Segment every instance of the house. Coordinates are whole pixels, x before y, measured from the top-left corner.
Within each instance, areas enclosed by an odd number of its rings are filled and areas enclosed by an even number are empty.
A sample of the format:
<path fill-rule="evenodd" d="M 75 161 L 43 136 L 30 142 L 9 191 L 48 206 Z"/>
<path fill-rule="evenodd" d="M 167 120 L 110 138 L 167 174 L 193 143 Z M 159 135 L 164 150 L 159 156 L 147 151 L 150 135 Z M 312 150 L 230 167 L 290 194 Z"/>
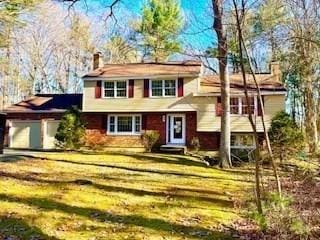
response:
<path fill-rule="evenodd" d="M 142 149 L 141 134 L 146 130 L 157 130 L 160 134 L 159 144 L 190 146 L 193 137 L 198 137 L 202 149 L 211 150 L 218 150 L 219 146 L 221 110 L 220 81 L 218 75 L 203 76 L 203 66 L 198 62 L 189 61 L 181 62 L 152 63 L 112 64 L 103 65 L 99 54 L 94 54 L 93 71 L 86 74 L 83 78 L 84 91 L 82 95 L 66 94 L 54 95 L 37 95 L 12 106 L 6 109 L 9 125 L 8 146 L 16 148 L 54 148 L 54 137 L 58 123 L 64 111 L 71 106 L 75 105 L 81 108 L 88 132 L 97 132 L 106 134 L 109 147 Z M 253 142 L 252 130 L 248 118 L 249 110 L 254 114 L 254 119 L 257 124 L 258 132 L 262 134 L 261 110 L 258 103 L 256 90 L 252 77 L 248 74 L 248 80 L 250 96 L 250 105 L 245 102 L 242 78 L 240 74 L 231 74 L 230 78 L 231 104 L 231 128 L 232 134 L 231 141 L 233 147 L 252 146 Z M 263 97 L 266 125 L 270 126 L 271 118 L 279 111 L 284 110 L 286 90 L 281 82 L 279 65 L 274 62 L 271 66 L 271 73 L 256 74 Z"/>

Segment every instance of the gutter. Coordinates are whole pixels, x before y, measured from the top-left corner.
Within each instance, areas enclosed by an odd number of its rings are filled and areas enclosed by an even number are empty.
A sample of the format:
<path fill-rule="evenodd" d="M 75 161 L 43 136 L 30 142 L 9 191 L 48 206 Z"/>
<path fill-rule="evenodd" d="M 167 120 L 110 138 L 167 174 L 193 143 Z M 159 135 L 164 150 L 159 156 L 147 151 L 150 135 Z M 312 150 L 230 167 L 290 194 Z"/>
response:
<path fill-rule="evenodd" d="M 221 93 L 202 93 L 198 92 L 193 94 L 194 97 L 208 97 L 217 96 L 221 96 Z M 268 91 L 264 91 L 260 93 L 263 95 L 286 95 L 287 91 L 274 91 L 270 92 Z M 244 93 L 238 92 L 240 93 L 230 93 L 231 96 L 244 96 Z M 250 95 L 256 96 L 259 95 L 255 92 L 249 92 Z"/>

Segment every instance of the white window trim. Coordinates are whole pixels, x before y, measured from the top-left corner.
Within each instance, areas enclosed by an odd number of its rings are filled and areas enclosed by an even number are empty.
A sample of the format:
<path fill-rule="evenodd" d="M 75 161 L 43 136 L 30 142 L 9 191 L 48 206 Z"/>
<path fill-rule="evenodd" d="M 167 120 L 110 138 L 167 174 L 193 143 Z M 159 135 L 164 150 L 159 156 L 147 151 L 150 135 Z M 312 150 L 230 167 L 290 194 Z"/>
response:
<path fill-rule="evenodd" d="M 142 115 L 140 114 L 110 114 L 109 116 L 108 114 L 107 125 L 107 135 L 133 135 L 137 136 L 142 134 Z M 117 121 L 119 116 L 128 117 L 132 117 L 132 131 L 130 132 L 118 132 L 118 121 Z M 110 132 L 110 119 L 111 117 L 115 117 L 115 130 L 114 132 Z M 136 117 L 140 117 L 140 132 L 136 132 L 135 129 L 135 121 Z"/>
<path fill-rule="evenodd" d="M 129 80 L 106 80 L 102 81 L 102 88 L 103 98 L 110 99 L 118 98 L 123 99 L 128 98 L 129 94 Z M 105 96 L 105 82 L 114 82 L 114 97 L 111 97 Z M 126 95 L 125 97 L 119 96 L 117 96 L 117 85 L 116 83 L 118 82 L 126 82 Z"/>
<path fill-rule="evenodd" d="M 230 144 L 230 147 L 233 149 L 255 149 L 256 147 L 255 138 L 254 140 L 254 135 L 250 133 L 235 133 L 231 134 L 230 138 L 230 142 L 231 144 L 231 136 L 236 136 L 251 135 L 253 139 L 253 145 L 232 145 Z"/>
<path fill-rule="evenodd" d="M 153 79 L 149 79 L 149 94 L 150 98 L 173 98 L 177 97 L 178 89 L 178 79 Z M 174 80 L 175 82 L 175 95 L 169 96 L 165 96 L 165 81 L 167 81 L 168 80 L 170 81 Z M 162 96 L 153 96 L 152 93 L 152 81 L 162 81 Z"/>
<path fill-rule="evenodd" d="M 243 96 L 241 97 L 235 97 L 231 96 L 230 99 L 233 98 L 237 98 L 238 100 L 238 113 L 230 113 L 231 116 L 239 116 L 239 115 L 243 116 L 247 116 L 250 114 L 243 114 L 242 111 L 242 100 Z M 257 96 L 250 96 L 248 97 L 253 97 L 254 99 L 254 111 L 253 115 L 258 115 L 258 107 Z M 230 107 L 231 109 L 231 105 L 230 103 Z"/>

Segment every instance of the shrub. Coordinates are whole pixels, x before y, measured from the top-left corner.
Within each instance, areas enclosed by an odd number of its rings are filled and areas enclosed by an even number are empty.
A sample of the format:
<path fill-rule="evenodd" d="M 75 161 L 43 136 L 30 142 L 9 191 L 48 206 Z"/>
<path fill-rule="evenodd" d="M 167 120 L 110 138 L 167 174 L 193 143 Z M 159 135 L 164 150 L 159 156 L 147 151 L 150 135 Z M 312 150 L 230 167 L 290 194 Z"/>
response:
<path fill-rule="evenodd" d="M 106 145 L 106 136 L 104 133 L 96 132 L 90 132 L 85 135 L 85 146 L 92 150 L 94 150 L 98 151 L 103 149 Z"/>
<path fill-rule="evenodd" d="M 57 147 L 64 149 L 79 149 L 83 144 L 83 139 L 85 132 L 85 128 L 83 120 L 81 118 L 81 114 L 79 110 L 75 107 L 72 107 L 64 113 L 64 114 L 58 127 L 57 132 L 55 136 L 56 142 Z"/>
<path fill-rule="evenodd" d="M 200 142 L 198 137 L 193 137 L 190 144 L 192 146 L 193 150 L 195 150 L 197 152 L 199 151 L 201 146 L 200 147 Z"/>
<path fill-rule="evenodd" d="M 267 232 L 274 235 L 279 236 L 299 236 L 298 240 L 311 234 L 307 223 L 302 220 L 297 211 L 292 204 L 294 199 L 290 195 L 279 197 L 278 193 L 270 193 L 265 200 L 263 204 L 264 214 L 262 215 L 254 211 L 250 212 L 251 217 L 258 225 L 261 231 Z"/>
<path fill-rule="evenodd" d="M 280 112 L 272 119 L 271 126 L 268 133 L 269 133 L 270 141 L 273 149 L 276 156 L 283 160 L 290 156 L 292 156 L 304 149 L 304 136 L 301 130 L 293 119 L 286 113 L 284 111 Z"/>
<path fill-rule="evenodd" d="M 142 140 L 143 144 L 147 151 L 147 152 L 151 152 L 154 146 L 157 142 L 159 139 L 160 135 L 158 131 L 150 130 L 148 130 L 144 132 L 142 136 Z"/>

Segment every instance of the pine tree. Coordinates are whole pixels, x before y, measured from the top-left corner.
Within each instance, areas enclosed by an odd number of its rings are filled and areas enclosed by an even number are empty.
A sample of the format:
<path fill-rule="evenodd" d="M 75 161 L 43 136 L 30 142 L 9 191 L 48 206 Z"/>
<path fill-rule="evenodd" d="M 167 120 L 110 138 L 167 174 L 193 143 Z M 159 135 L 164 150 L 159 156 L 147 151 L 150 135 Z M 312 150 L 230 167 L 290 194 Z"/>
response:
<path fill-rule="evenodd" d="M 142 19 L 137 28 L 137 32 L 141 34 L 143 42 L 142 45 L 145 51 L 147 56 L 157 62 L 164 61 L 168 58 L 171 54 L 179 52 L 181 48 L 180 44 L 178 40 L 178 36 L 184 24 L 184 21 L 181 12 L 179 3 L 175 0 L 150 0 L 143 6 L 142 15 Z"/>
<path fill-rule="evenodd" d="M 56 144 L 59 148 L 66 149 L 78 149 L 82 146 L 83 142 L 83 138 L 85 133 L 85 128 L 83 120 L 81 119 L 81 115 L 79 110 L 75 107 L 72 107 L 72 108 L 65 112 L 65 113 L 62 118 L 60 123 L 55 137 L 56 139 Z"/>

